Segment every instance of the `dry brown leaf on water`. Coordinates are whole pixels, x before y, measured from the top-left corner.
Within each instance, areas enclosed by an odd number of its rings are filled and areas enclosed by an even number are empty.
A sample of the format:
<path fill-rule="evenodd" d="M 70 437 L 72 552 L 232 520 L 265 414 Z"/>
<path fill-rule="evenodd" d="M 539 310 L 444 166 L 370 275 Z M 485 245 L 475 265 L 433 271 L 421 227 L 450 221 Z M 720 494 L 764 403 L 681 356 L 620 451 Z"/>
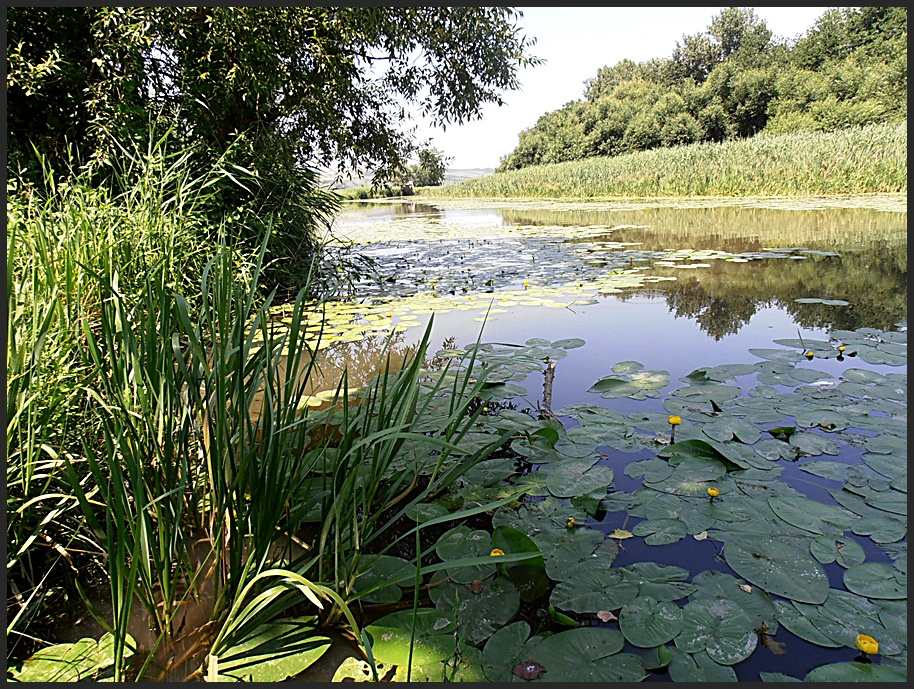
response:
<path fill-rule="evenodd" d="M 609 611 L 599 611 L 596 616 L 603 622 L 609 622 L 616 621 L 618 618 L 613 612 Z"/>
<path fill-rule="evenodd" d="M 706 540 L 708 537 L 708 533 L 706 530 L 692 536 L 695 540 L 700 541 Z"/>
<path fill-rule="evenodd" d="M 547 671 L 546 668 L 531 658 L 527 658 L 529 659 L 514 666 L 512 670 L 513 674 L 526 680 L 530 680 L 539 679 L 543 673 Z"/>
<path fill-rule="evenodd" d="M 740 585 L 739 588 L 743 591 L 747 593 L 751 593 L 753 589 L 750 585 L 743 584 L 745 585 Z"/>
<path fill-rule="evenodd" d="M 621 540 L 631 538 L 635 535 L 631 532 L 623 529 L 616 529 L 609 534 L 608 535 L 609 538 L 617 539 Z"/>
<path fill-rule="evenodd" d="M 478 579 L 465 586 L 474 594 L 480 594 L 485 588 L 481 580 Z"/>

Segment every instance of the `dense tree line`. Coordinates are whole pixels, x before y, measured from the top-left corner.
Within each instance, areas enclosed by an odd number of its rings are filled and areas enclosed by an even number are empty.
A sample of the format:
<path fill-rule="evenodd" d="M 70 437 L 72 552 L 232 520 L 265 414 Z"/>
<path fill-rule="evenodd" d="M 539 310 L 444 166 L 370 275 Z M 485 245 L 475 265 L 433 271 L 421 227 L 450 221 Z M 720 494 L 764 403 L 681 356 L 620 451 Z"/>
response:
<path fill-rule="evenodd" d="M 153 121 L 159 137 L 166 129 L 171 150 L 192 151 L 192 163 L 204 167 L 222 160 L 228 175 L 211 198 L 215 224 L 228 213 L 248 212 L 272 224 L 275 239 L 270 252 L 287 270 L 294 264 L 306 271 L 314 248 L 312 226 L 333 201 L 316 187 L 315 167 L 334 164 L 359 174 L 369 169 L 382 184 L 399 176 L 416 148 L 412 132 L 404 127 L 404 103 L 414 103 L 437 124 L 458 123 L 479 117 L 485 103 L 501 103 L 503 92 L 518 88 L 518 69 L 540 61 L 528 53 L 533 44 L 515 24 L 522 15 L 510 7 L 91 7 L 7 7 L 7 86 L 8 170 L 12 179 L 37 182 L 49 167 L 58 180 L 77 166 L 104 185 L 119 181 L 130 150 L 146 151 Z"/>
<path fill-rule="evenodd" d="M 852 126 L 906 118 L 907 78 L 906 7 L 863 7 L 828 9 L 805 35 L 794 40 L 777 39 L 752 9 L 728 8 L 713 18 L 706 32 L 688 36 L 676 44 L 672 56 L 638 63 L 628 59 L 602 69 L 585 84 L 584 98 L 542 116 L 535 126 L 520 133 L 518 146 L 500 162 L 499 171 L 598 156 L 611 156 L 659 147 L 803 130 L 832 130 Z"/>

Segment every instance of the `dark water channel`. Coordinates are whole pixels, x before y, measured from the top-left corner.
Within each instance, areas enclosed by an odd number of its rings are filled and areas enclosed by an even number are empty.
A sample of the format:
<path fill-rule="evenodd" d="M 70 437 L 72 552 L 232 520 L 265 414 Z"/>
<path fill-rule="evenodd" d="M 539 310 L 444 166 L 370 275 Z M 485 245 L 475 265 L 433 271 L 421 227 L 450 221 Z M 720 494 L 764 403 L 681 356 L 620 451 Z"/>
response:
<path fill-rule="evenodd" d="M 664 402 L 687 374 L 701 367 L 760 362 L 748 349 L 777 347 L 775 339 L 829 341 L 832 332 L 865 329 L 906 333 L 907 283 L 907 213 L 867 208 L 653 207 L 640 209 L 546 204 L 440 205 L 431 202 L 384 204 L 347 209 L 338 220 L 335 232 L 356 242 L 360 250 L 377 261 L 380 282 L 364 281 L 359 293 L 384 303 L 406 326 L 401 341 L 415 342 L 434 311 L 433 347 L 449 339 L 462 347 L 475 341 L 486 319 L 481 341 L 523 344 L 530 339 L 582 338 L 586 343 L 556 363 L 552 410 L 583 402 L 626 413 L 668 414 Z M 811 643 L 780 625 L 774 646 L 757 650 L 733 667 L 741 681 L 759 681 L 759 672 L 781 672 L 800 678 L 817 666 L 855 659 L 855 648 L 828 648 Z M 686 537 L 673 544 L 650 546 L 640 536 L 622 541 L 613 568 L 644 561 L 680 566 L 695 574 L 710 569 L 734 573 L 721 555 L 723 542 Z M 655 399 L 603 398 L 586 390 L 622 361 L 637 361 L 647 370 L 667 370 L 670 382 Z M 811 499 L 835 505 L 829 490 L 841 490 L 842 481 L 801 471 L 799 462 L 784 461 L 779 480 Z M 864 369 L 884 374 L 906 374 L 906 366 L 867 362 L 859 357 L 829 357 L 795 363 L 797 368 L 814 368 L 839 381 L 847 369 Z M 625 466 L 657 455 L 649 449 L 626 453 L 604 446 L 602 463 L 614 468 L 613 490 L 631 493 L 642 487 L 642 479 L 626 476 Z M 608 533 L 620 528 L 631 530 L 642 520 L 621 510 L 601 513 L 587 524 Z M 536 409 L 542 401 L 542 376 L 534 372 L 523 383 L 529 394 L 514 401 L 519 409 Z M 843 443 L 838 454 L 806 458 L 861 466 L 863 447 Z M 849 533 L 864 549 L 867 562 L 893 562 L 886 550 L 866 537 Z M 831 589 L 843 589 L 844 569 L 835 562 L 823 565 Z M 738 378 L 742 396 L 759 383 L 754 374 Z M 650 673 L 647 681 L 669 681 L 668 673 Z M 887 665 L 906 666 L 906 650 Z M 566 429 L 577 425 L 575 419 L 559 414 Z M 906 551 L 906 535 L 894 546 Z M 906 422 L 906 408 L 893 414 Z M 626 653 L 639 651 L 626 643 Z"/>

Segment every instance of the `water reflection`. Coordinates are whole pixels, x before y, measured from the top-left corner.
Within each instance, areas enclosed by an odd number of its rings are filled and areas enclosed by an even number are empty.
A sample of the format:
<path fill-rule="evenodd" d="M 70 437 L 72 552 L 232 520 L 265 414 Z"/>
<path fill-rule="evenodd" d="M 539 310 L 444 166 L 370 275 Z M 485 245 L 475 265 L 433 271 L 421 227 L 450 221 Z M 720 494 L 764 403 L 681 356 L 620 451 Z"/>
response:
<path fill-rule="evenodd" d="M 379 260 L 390 279 L 383 285 L 361 284 L 363 294 L 396 297 L 434 290 L 441 295 L 469 295 L 519 287 L 524 282 L 538 286 L 556 286 L 572 280 L 584 283 L 637 266 L 645 268 L 643 274 L 677 279 L 640 288 L 663 296 L 673 316 L 692 319 L 714 340 L 737 332 L 762 308 L 775 306 L 789 313 L 802 327 L 853 329 L 865 326 L 888 329 L 906 317 L 907 214 L 861 208 L 802 210 L 746 207 L 682 208 L 667 207 L 632 210 L 451 208 L 434 213 L 432 204 L 406 203 L 397 223 L 363 223 L 358 213 L 349 213 L 339 226 L 350 233 L 368 254 Z M 677 255 L 681 250 L 727 252 L 729 259 Z M 794 300 L 812 297 L 848 301 L 848 306 L 800 303 Z M 632 290 L 609 298 L 624 301 L 631 299 Z M 704 267 L 682 270 L 697 261 Z"/>

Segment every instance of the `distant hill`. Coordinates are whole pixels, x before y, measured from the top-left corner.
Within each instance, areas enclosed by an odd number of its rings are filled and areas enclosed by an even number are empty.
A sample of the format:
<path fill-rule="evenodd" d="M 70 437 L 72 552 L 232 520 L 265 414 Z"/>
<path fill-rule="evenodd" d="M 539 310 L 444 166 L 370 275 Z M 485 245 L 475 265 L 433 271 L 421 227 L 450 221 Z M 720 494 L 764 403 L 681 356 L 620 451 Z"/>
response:
<path fill-rule="evenodd" d="M 444 179 L 444 186 L 451 184 L 476 178 L 490 175 L 494 173 L 494 168 L 473 168 L 469 169 L 451 169 L 446 171 Z M 364 186 L 367 187 L 371 185 L 371 181 L 370 176 L 350 179 L 345 178 L 334 188 L 341 189 L 345 189 Z M 335 174 L 332 170 L 320 174 L 320 180 L 322 184 L 331 184 L 334 180 Z"/>

